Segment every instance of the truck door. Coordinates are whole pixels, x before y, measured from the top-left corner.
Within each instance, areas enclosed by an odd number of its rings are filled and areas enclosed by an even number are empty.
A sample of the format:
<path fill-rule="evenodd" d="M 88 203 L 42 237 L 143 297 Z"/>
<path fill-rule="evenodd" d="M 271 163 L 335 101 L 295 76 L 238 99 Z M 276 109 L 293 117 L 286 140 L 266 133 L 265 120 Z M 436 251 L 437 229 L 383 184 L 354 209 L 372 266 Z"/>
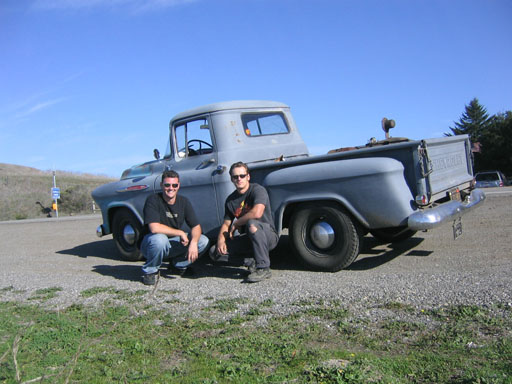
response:
<path fill-rule="evenodd" d="M 187 197 L 192 204 L 199 220 L 204 234 L 210 237 L 215 237 L 221 222 L 218 212 L 216 192 L 213 181 L 217 166 L 217 154 L 210 130 L 208 115 L 174 122 L 170 130 L 171 138 L 171 158 L 166 168 L 174 170 L 180 175 L 180 187 L 179 194 Z M 160 189 L 160 180 L 155 180 L 155 189 Z"/>

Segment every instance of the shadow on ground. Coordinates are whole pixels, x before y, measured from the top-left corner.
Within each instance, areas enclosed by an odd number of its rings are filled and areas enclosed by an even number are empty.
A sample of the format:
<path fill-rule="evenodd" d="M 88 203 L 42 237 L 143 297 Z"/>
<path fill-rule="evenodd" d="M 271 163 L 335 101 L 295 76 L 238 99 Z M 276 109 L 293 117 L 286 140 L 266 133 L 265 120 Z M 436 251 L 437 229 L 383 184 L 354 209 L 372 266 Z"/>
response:
<path fill-rule="evenodd" d="M 391 261 L 400 256 L 414 256 L 427 257 L 433 252 L 413 249 L 423 242 L 423 238 L 414 237 L 399 243 L 385 245 L 370 236 L 366 236 L 359 257 L 345 270 L 358 271 L 373 269 Z M 184 278 L 194 279 L 212 277 L 243 280 L 247 273 L 245 267 L 213 263 L 206 254 L 193 265 L 193 274 Z M 94 242 L 83 244 L 70 249 L 62 250 L 56 253 L 86 258 L 91 256 L 108 260 L 121 260 L 120 256 L 113 240 L 99 240 Z M 283 234 L 278 245 L 271 253 L 271 268 L 275 270 L 306 270 L 295 257 L 290 249 L 288 236 Z M 125 265 L 110 265 L 106 264 L 93 266 L 93 271 L 102 275 L 114 277 L 119 280 L 140 281 L 142 261 L 132 262 L 127 261 Z M 168 263 L 164 262 L 160 271 L 162 278 L 179 278 L 167 270 Z"/>
<path fill-rule="evenodd" d="M 345 270 L 351 270 L 353 271 L 373 269 L 391 261 L 400 256 L 420 256 L 425 257 L 430 255 L 433 251 L 423 251 L 414 249 L 422 243 L 424 239 L 417 237 L 413 237 L 401 242 L 387 244 L 379 241 L 372 237 L 364 237 L 364 242 L 359 257 Z M 384 244 L 385 249 L 381 249 Z"/>
<path fill-rule="evenodd" d="M 110 260 L 120 260 L 120 256 L 113 240 L 104 239 L 106 240 L 99 240 L 97 241 L 79 245 L 70 249 L 61 250 L 56 252 L 56 253 L 60 254 L 76 256 L 81 258 L 94 257 L 102 258 Z"/>

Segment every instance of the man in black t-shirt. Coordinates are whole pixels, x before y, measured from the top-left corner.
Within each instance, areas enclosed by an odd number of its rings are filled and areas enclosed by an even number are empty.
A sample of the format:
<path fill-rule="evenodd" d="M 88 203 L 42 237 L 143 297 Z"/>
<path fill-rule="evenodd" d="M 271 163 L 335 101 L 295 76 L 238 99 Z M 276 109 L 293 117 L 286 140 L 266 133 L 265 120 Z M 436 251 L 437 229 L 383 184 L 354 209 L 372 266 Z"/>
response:
<path fill-rule="evenodd" d="M 245 258 L 244 263 L 248 268 L 250 273 L 247 278 L 248 282 L 255 283 L 271 277 L 269 251 L 276 247 L 279 239 L 275 229 L 270 208 L 270 203 L 268 194 L 264 187 L 255 183 L 250 183 L 250 176 L 247 165 L 241 161 L 231 165 L 230 172 L 231 180 L 235 186 L 236 190 L 226 198 L 224 220 L 217 239 L 217 246 L 210 249 L 210 257 L 215 261 L 234 261 L 245 256 L 250 256 L 250 258 Z"/>
<path fill-rule="evenodd" d="M 174 171 L 165 171 L 162 175 L 161 184 L 162 192 L 148 197 L 144 207 L 144 227 L 143 238 L 140 248 L 147 261 L 142 268 L 143 275 L 142 280 L 145 285 L 155 285 L 158 272 L 163 260 L 170 259 L 170 267 L 175 269 L 178 274 L 183 275 L 191 264 L 208 248 L 209 239 L 201 233 L 201 227 L 190 202 L 187 198 L 177 194 L 180 186 L 179 175 Z M 191 230 L 189 235 L 181 229 L 185 222 Z"/>

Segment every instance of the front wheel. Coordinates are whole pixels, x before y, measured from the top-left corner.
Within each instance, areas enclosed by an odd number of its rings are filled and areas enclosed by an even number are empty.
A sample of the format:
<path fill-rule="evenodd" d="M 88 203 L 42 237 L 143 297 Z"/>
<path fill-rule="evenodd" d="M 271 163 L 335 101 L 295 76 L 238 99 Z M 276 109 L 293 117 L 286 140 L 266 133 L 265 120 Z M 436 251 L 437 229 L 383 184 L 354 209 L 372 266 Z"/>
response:
<path fill-rule="evenodd" d="M 333 204 L 326 204 L 319 206 L 312 204 L 306 204 L 298 209 L 292 217 L 290 228 L 291 246 L 294 252 L 304 266 L 310 269 L 324 271 L 335 272 L 347 267 L 355 260 L 358 255 L 362 238 L 361 233 L 350 215 Z"/>
<path fill-rule="evenodd" d="M 133 213 L 126 209 L 122 209 L 115 213 L 113 220 L 113 234 L 114 240 L 123 260 L 130 261 L 138 261 L 142 259 L 142 255 L 137 246 L 138 240 L 142 232 L 142 226 L 138 219 L 134 215 Z"/>

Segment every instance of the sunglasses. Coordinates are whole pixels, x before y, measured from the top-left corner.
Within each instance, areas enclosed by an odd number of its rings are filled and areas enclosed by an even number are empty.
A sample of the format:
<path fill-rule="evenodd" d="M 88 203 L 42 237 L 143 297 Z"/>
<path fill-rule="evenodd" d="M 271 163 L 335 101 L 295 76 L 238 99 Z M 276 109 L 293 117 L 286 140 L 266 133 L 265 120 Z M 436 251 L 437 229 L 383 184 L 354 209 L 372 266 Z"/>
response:
<path fill-rule="evenodd" d="M 238 179 L 243 179 L 248 175 L 246 174 L 241 174 L 237 175 L 231 175 L 231 178 L 235 180 Z"/>
<path fill-rule="evenodd" d="M 174 188 L 178 188 L 179 184 L 177 182 L 176 184 L 164 183 L 163 186 L 167 188 L 171 187 Z"/>

